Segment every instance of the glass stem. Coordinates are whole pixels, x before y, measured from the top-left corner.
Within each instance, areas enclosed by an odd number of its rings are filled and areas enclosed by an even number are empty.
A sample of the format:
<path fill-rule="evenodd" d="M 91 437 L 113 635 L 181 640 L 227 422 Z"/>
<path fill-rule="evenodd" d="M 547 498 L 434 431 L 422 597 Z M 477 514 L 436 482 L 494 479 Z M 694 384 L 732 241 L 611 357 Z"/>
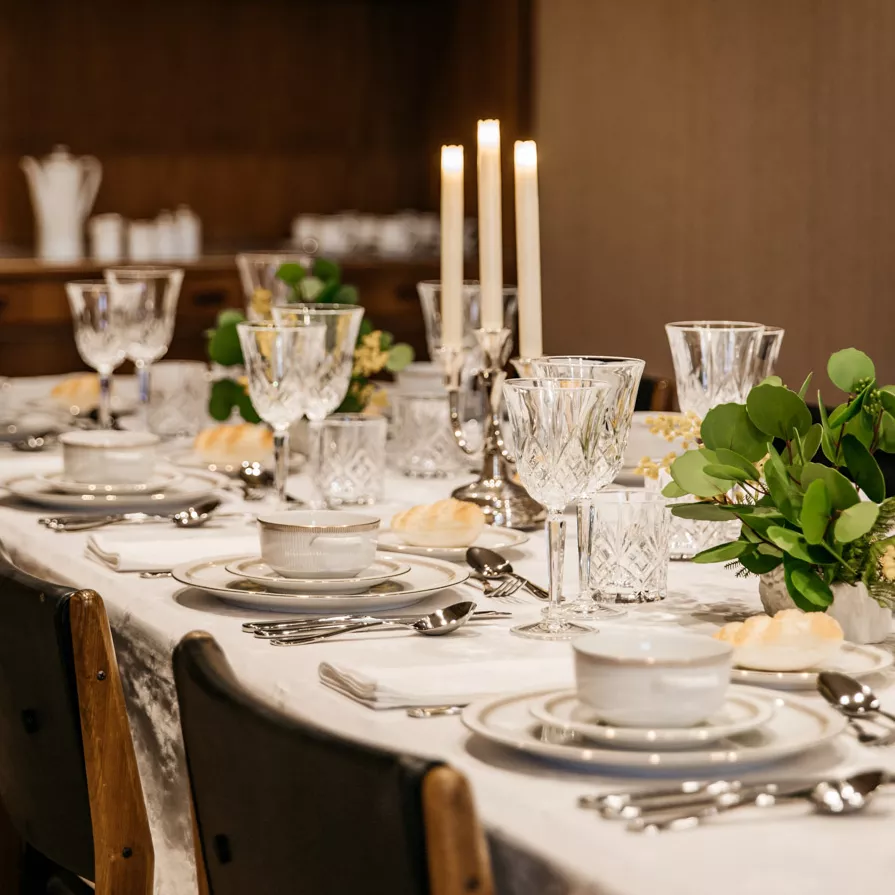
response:
<path fill-rule="evenodd" d="M 277 497 L 280 508 L 286 508 L 287 502 L 287 495 L 286 488 L 289 464 L 289 428 L 275 428 L 273 435 L 274 444 L 275 484 Z"/>
<path fill-rule="evenodd" d="M 586 500 L 580 500 L 577 505 L 577 537 L 579 580 L 579 601 L 588 601 L 591 597 L 591 536 L 594 510 L 592 504 Z"/>
<path fill-rule="evenodd" d="M 561 605 L 564 561 L 566 525 L 562 511 L 548 510 L 546 525 L 548 537 L 549 553 L 549 603 L 543 612 L 543 624 L 549 631 L 554 632 L 562 630 L 565 625 Z"/>
<path fill-rule="evenodd" d="M 150 365 L 143 361 L 135 361 L 135 365 L 138 383 L 140 416 L 142 429 L 148 432 L 149 428 L 150 377 Z"/>
<path fill-rule="evenodd" d="M 111 402 L 111 385 L 112 375 L 110 370 L 99 370 L 99 382 L 100 386 L 98 412 L 98 421 L 101 428 L 106 429 L 112 428 Z"/>

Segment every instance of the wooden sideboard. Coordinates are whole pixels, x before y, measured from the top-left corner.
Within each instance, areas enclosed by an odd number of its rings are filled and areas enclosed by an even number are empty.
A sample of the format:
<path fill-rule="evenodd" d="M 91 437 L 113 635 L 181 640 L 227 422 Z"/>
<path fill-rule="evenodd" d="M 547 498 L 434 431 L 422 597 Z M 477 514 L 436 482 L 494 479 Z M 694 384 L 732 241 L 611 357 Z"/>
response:
<path fill-rule="evenodd" d="M 13 376 L 57 374 L 86 368 L 76 350 L 64 284 L 70 280 L 100 278 L 102 269 L 90 261 L 70 266 L 48 266 L 29 258 L 0 258 L 0 375 Z M 416 291 L 417 281 L 439 277 L 437 260 L 388 261 L 374 259 L 343 262 L 343 281 L 357 286 L 368 316 L 377 326 L 393 333 L 397 341 L 409 341 L 421 359 L 426 357 L 424 326 Z M 205 332 L 214 325 L 217 314 L 224 308 L 243 308 L 244 300 L 233 255 L 209 255 L 194 263 L 184 265 L 185 273 L 174 336 L 167 359 L 205 359 Z"/>

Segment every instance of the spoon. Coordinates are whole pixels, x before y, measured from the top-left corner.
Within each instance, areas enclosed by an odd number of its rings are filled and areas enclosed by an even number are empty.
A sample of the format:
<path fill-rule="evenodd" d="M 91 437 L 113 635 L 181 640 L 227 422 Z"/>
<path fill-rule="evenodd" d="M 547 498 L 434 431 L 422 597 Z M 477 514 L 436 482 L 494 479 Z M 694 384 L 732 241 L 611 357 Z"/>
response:
<path fill-rule="evenodd" d="M 208 500 L 201 502 L 195 507 L 191 506 L 183 510 L 173 514 L 170 518 L 174 525 L 179 528 L 189 529 L 201 527 L 212 519 L 213 512 L 222 502 L 217 498 L 209 498 Z"/>
<path fill-rule="evenodd" d="M 443 706 L 420 707 L 408 709 L 406 713 L 408 717 L 418 719 L 425 719 L 442 716 L 451 716 L 461 714 L 464 707 L 457 705 L 441 705 Z"/>
<path fill-rule="evenodd" d="M 840 672 L 824 671 L 818 675 L 818 690 L 825 700 L 848 717 L 858 717 L 877 713 L 895 722 L 895 716 L 881 709 L 879 699 L 868 686 L 849 676 Z"/>
<path fill-rule="evenodd" d="M 316 643 L 334 636 L 359 630 L 365 630 L 383 626 L 405 628 L 425 636 L 439 636 L 451 633 L 465 624 L 475 612 L 476 604 L 470 601 L 463 601 L 443 608 L 410 622 L 377 619 L 370 622 L 363 622 L 337 627 L 321 633 L 285 636 L 267 641 L 276 646 Z"/>
<path fill-rule="evenodd" d="M 110 525 L 123 523 L 140 524 L 151 522 L 172 522 L 177 526 L 183 528 L 194 528 L 205 524 L 213 518 L 213 512 L 220 504 L 221 500 L 212 497 L 171 515 L 153 515 L 142 513 L 131 513 L 115 514 L 97 517 L 89 514 L 77 514 L 61 517 L 46 517 L 39 519 L 38 523 L 54 531 L 61 532 L 73 532 L 93 530 Z"/>
<path fill-rule="evenodd" d="M 764 808 L 773 806 L 781 799 L 808 798 L 817 813 L 829 815 L 842 815 L 855 813 L 862 810 L 868 805 L 879 786 L 889 781 L 889 775 L 879 770 L 871 770 L 840 780 L 822 781 L 809 788 L 787 793 L 771 794 L 764 790 L 756 795 L 754 791 L 720 797 L 710 805 L 673 814 L 667 811 L 645 815 L 632 819 L 627 825 L 628 831 L 652 833 L 687 829 L 697 826 L 703 819 L 741 807 L 751 806 Z"/>
<path fill-rule="evenodd" d="M 523 587 L 538 599 L 549 600 L 549 594 L 542 588 L 522 576 L 515 573 L 510 563 L 498 553 L 488 548 L 475 546 L 469 548 L 466 553 L 467 563 L 485 578 L 497 578 L 510 577 L 521 582 Z"/>
<path fill-rule="evenodd" d="M 12 450 L 20 452 L 31 453 L 41 452 L 50 448 L 55 442 L 57 436 L 55 432 L 44 432 L 46 433 L 33 434 L 22 440 L 11 442 L 11 446 Z"/>
<path fill-rule="evenodd" d="M 245 462 L 242 465 L 237 476 L 244 486 L 244 499 L 250 501 L 263 500 L 266 495 L 275 486 L 275 477 L 272 471 L 263 467 L 259 462 Z M 287 502 L 299 505 L 306 505 L 304 501 L 287 495 Z"/>

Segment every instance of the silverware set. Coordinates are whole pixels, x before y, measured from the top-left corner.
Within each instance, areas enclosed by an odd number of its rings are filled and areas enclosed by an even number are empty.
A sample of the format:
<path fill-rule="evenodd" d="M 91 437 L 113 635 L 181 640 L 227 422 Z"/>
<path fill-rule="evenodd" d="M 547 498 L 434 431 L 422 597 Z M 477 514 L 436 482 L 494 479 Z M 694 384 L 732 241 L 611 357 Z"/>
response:
<path fill-rule="evenodd" d="M 544 589 L 515 572 L 511 564 L 496 551 L 482 547 L 470 547 L 466 553 L 467 562 L 474 572 L 474 577 L 482 583 L 483 591 L 487 597 L 509 598 L 522 588 L 540 600 L 548 600 L 548 594 Z M 520 599 L 510 602 L 522 602 Z"/>

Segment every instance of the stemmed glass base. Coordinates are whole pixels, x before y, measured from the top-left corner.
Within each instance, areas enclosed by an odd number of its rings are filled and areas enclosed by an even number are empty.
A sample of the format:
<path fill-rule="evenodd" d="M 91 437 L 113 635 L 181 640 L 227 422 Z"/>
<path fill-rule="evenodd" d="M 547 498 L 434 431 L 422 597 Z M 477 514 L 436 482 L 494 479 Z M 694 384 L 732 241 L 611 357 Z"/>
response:
<path fill-rule="evenodd" d="M 592 596 L 584 595 L 564 606 L 564 614 L 567 619 L 607 620 L 621 618 L 628 614 L 626 610 L 607 605 L 599 602 Z"/>
<path fill-rule="evenodd" d="M 510 629 L 510 633 L 520 637 L 549 641 L 565 641 L 592 631 L 592 627 L 572 621 L 565 617 L 562 625 L 558 627 L 547 619 L 547 610 L 544 611 L 545 618 L 540 621 L 516 626 Z"/>

